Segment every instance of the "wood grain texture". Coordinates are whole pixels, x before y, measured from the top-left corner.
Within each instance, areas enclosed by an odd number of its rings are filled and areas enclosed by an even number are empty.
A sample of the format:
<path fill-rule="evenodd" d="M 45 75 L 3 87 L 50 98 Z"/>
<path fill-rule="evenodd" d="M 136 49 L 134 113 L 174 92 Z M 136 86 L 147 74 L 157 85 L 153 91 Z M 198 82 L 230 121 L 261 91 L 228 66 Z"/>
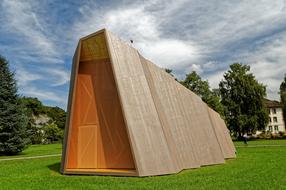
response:
<path fill-rule="evenodd" d="M 142 63 L 145 67 L 146 75 L 149 80 L 149 85 L 152 89 L 150 93 L 154 94 L 154 101 L 161 113 L 161 120 L 164 121 L 163 130 L 170 134 L 166 140 L 171 144 L 176 144 L 177 151 L 173 152 L 173 157 L 174 155 L 180 164 L 179 170 L 198 167 L 201 165 L 207 165 L 223 163 L 224 159 L 218 142 L 212 127 L 211 120 L 207 117 L 208 115 L 207 108 L 200 98 L 178 83 L 166 72 L 141 56 Z"/>
<path fill-rule="evenodd" d="M 72 67 L 69 92 L 67 108 L 67 115 L 65 127 L 62 154 L 61 169 L 61 173 L 65 173 L 67 166 L 67 161 L 69 157 L 69 153 L 74 151 L 76 150 L 70 150 L 69 145 L 71 140 L 70 139 L 70 135 L 71 131 L 70 128 L 71 121 L 73 117 L 73 112 L 72 112 L 74 105 L 75 96 L 74 95 L 76 87 L 76 79 L 78 71 L 79 62 L 80 58 L 81 44 L 81 40 L 80 40 L 77 46 L 75 53 L 73 57 Z M 75 161 L 72 165 L 76 165 Z"/>
<path fill-rule="evenodd" d="M 74 82 L 75 86 L 73 94 L 74 99 L 72 107 L 70 111 L 74 114 L 69 123 L 69 139 L 67 144 L 68 152 L 68 156 L 65 167 L 68 171 L 82 169 L 105 169 L 109 168 L 116 169 L 126 169 L 135 170 L 134 162 L 131 152 L 121 108 L 111 66 L 106 48 L 105 40 L 102 40 L 102 33 L 89 39 L 85 39 L 81 44 L 88 44 L 88 48 L 81 48 L 77 72 Z M 99 53 L 82 52 L 88 51 L 92 48 L 102 48 Z"/>
<path fill-rule="evenodd" d="M 121 100 L 123 113 L 126 119 L 126 125 L 129 132 L 131 142 L 130 143 L 132 147 L 137 168 L 137 171 L 140 176 L 155 175 L 159 175 L 173 173 L 176 171 L 172 155 L 171 154 L 162 127 L 150 90 L 139 56 L 138 52 L 133 48 L 124 43 L 119 39 L 110 33 L 107 33 L 107 41 L 109 45 L 110 55 L 114 72 L 114 77 L 117 82 L 118 92 Z"/>
<path fill-rule="evenodd" d="M 89 38 L 82 40 L 81 47 L 80 57 L 80 61 L 87 61 L 99 59 L 108 59 L 109 57 L 106 44 L 105 36 L 104 32 L 101 32 L 94 36 L 92 36 Z"/>
<path fill-rule="evenodd" d="M 201 166 L 224 163 L 224 158 L 235 158 L 235 150 L 229 134 L 224 122 L 219 115 L 207 106 L 199 97 L 176 81 L 162 69 L 143 57 L 134 49 L 106 30 L 101 30 L 82 39 L 82 52 L 77 51 L 75 57 L 78 57 L 79 70 L 74 63 L 73 76 L 78 81 L 71 84 L 70 96 L 78 98 L 69 98 L 68 114 L 70 118 L 67 124 L 63 155 L 62 168 L 63 173 L 74 174 L 115 175 L 140 176 L 161 175 L 175 173 L 188 168 L 197 168 Z M 78 155 L 70 158 L 74 154 Z"/>
<path fill-rule="evenodd" d="M 127 137 L 125 125 L 113 77 L 109 60 L 95 60 L 97 61 L 80 62 L 76 92 L 75 111 L 74 119 L 72 125 L 75 129 L 75 136 L 71 136 L 74 139 L 78 138 L 76 146 L 78 151 L 76 152 L 78 159 L 77 168 L 134 168 L 133 160 L 131 154 L 129 142 Z"/>
<path fill-rule="evenodd" d="M 208 108 L 209 114 L 210 119 L 212 120 L 213 128 L 215 131 L 219 143 L 224 156 L 224 158 L 228 159 L 229 158 L 234 158 L 236 157 L 235 153 L 236 151 L 233 143 L 231 138 L 230 137 L 229 131 L 226 126 L 225 123 L 218 113 L 213 110 L 210 108 Z"/>

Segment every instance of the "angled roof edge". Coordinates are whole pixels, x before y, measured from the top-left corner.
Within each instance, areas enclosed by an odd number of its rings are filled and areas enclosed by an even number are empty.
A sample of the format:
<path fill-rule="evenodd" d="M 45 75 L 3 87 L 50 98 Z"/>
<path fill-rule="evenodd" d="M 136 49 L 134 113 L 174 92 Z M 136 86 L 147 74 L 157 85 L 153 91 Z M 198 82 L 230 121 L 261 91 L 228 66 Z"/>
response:
<path fill-rule="evenodd" d="M 79 41 L 85 40 L 96 35 L 100 33 L 108 31 L 105 29 L 107 28 L 103 28 L 103 29 L 97 31 L 86 36 L 80 38 Z"/>
<path fill-rule="evenodd" d="M 126 126 L 127 129 L 126 130 L 128 138 L 130 145 L 130 147 L 134 163 L 136 171 L 139 177 L 140 175 L 140 167 L 138 167 L 139 165 L 138 160 L 136 160 L 135 156 L 136 154 L 134 148 L 132 144 L 132 137 L 129 130 L 128 129 L 128 122 L 126 116 L 126 112 L 123 108 L 122 97 L 122 95 L 118 86 L 118 82 L 116 79 L 116 71 L 115 73 L 113 62 L 114 64 L 114 58 L 111 52 L 111 48 L 109 39 L 108 34 L 112 32 L 110 32 L 104 28 L 100 31 L 104 32 L 105 39 L 108 53 L 111 64 L 111 67 L 115 83 L 116 88 L 118 95 L 119 100 L 122 111 L 124 122 Z M 94 33 L 94 35 L 97 34 L 99 33 Z"/>
<path fill-rule="evenodd" d="M 72 60 L 72 65 L 70 79 L 69 96 L 68 94 L 67 115 L 65 125 L 64 135 L 62 152 L 61 167 L 61 173 L 65 173 L 66 167 L 68 150 L 67 142 L 70 135 L 68 134 L 72 131 L 69 128 L 72 116 L 72 111 L 71 111 L 73 108 L 75 96 L 74 95 L 74 91 L 76 87 L 76 82 L 75 82 L 78 70 L 80 57 L 81 46 L 81 42 L 79 39 L 79 41 Z"/>

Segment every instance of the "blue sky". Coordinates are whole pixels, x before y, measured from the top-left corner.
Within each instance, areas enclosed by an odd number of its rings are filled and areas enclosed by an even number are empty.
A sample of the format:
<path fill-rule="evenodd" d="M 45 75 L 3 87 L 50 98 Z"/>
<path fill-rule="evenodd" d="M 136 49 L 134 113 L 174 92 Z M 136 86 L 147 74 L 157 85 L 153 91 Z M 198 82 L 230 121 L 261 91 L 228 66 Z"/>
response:
<path fill-rule="evenodd" d="M 125 41 L 134 40 L 134 46 L 146 57 L 161 67 L 173 69 L 178 78 L 183 78 L 185 74 L 193 70 L 197 71 L 203 78 L 208 80 L 212 88 L 217 88 L 220 81 L 231 63 L 238 62 L 249 64 L 258 81 L 267 85 L 268 98 L 279 99 L 278 90 L 286 70 L 286 0 L 252 0 L 238 1 L 234 0 L 224 1 L 177 0 L 173 1 L 162 0 L 130 1 L 57 0 L 0 0 L 0 54 L 6 57 L 10 62 L 11 68 L 15 71 L 20 95 L 37 97 L 47 105 L 55 105 L 66 108 L 70 74 L 71 61 L 77 42 L 79 38 L 103 28 L 107 28 Z"/>

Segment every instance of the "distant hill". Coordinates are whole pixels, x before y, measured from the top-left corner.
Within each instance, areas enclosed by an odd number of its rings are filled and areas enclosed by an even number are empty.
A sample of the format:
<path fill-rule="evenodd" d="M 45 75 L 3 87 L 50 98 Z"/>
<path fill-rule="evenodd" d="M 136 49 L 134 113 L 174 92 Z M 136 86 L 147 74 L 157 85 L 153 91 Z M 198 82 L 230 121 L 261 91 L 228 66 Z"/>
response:
<path fill-rule="evenodd" d="M 29 127 L 28 125 L 30 136 L 31 136 L 31 140 L 33 144 L 44 143 L 52 143 L 53 141 L 57 141 L 62 140 L 63 132 L 65 125 L 66 116 L 66 112 L 62 109 L 58 107 L 46 106 L 39 100 L 37 98 L 27 97 L 20 97 L 21 101 L 25 107 L 25 111 L 29 119 Z"/>
<path fill-rule="evenodd" d="M 37 120 L 42 118 L 45 116 L 49 118 L 51 118 L 45 122 L 55 122 L 55 123 L 59 128 L 64 129 L 65 126 L 66 112 L 62 109 L 58 107 L 47 106 L 43 105 L 41 101 L 36 98 L 28 97 L 22 97 L 21 100 L 25 107 L 27 112 L 28 116 L 32 117 Z"/>

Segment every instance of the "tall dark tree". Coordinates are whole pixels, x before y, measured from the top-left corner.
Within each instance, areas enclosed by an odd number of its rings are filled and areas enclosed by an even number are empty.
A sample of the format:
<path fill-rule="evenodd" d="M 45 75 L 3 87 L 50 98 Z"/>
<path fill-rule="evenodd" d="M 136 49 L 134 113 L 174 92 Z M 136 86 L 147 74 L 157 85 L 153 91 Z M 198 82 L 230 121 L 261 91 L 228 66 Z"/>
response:
<path fill-rule="evenodd" d="M 286 121 L 286 75 L 285 73 L 284 80 L 281 84 L 280 87 L 280 94 L 281 102 L 283 106 L 283 113 L 284 121 Z"/>
<path fill-rule="evenodd" d="M 225 116 L 229 129 L 234 132 L 236 136 L 241 137 L 245 133 L 254 133 L 258 130 L 264 130 L 266 125 L 268 121 L 268 115 L 266 107 L 265 108 L 264 98 L 266 95 L 266 87 L 262 84 L 257 81 L 252 73 L 249 73 L 250 69 L 250 66 L 237 63 L 233 63 L 235 64 L 230 65 L 230 69 L 224 75 L 224 79 L 220 82 L 219 87 L 222 100 L 222 104 L 226 107 L 225 112 Z"/>
<path fill-rule="evenodd" d="M 208 81 L 206 81 L 202 80 L 200 76 L 194 71 L 186 75 L 186 77 L 183 81 L 179 82 L 184 85 L 184 86 L 192 91 L 202 98 L 202 100 L 206 103 L 212 108 L 223 116 L 224 111 L 224 107 L 223 106 L 220 102 L 220 98 L 214 90 L 213 92 L 210 88 Z"/>
<path fill-rule="evenodd" d="M 10 71 L 8 65 L 8 61 L 4 58 L 0 56 L 0 154 L 15 154 L 22 151 L 29 143 L 30 141 L 27 135 L 26 130 L 28 122 L 28 118 L 25 114 L 24 109 L 17 93 L 17 89 L 16 82 L 14 78 L 14 73 Z"/>

